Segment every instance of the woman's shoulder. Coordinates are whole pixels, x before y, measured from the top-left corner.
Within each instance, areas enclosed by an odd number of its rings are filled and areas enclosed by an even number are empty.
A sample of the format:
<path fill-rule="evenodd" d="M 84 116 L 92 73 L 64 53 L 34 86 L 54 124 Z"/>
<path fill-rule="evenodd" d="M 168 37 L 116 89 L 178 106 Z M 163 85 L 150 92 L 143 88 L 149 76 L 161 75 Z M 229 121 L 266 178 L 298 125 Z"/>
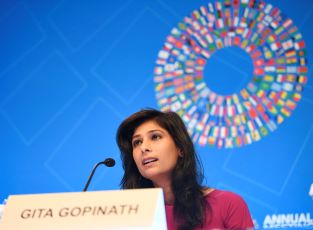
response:
<path fill-rule="evenodd" d="M 226 229 L 244 229 L 253 227 L 253 223 L 249 209 L 246 203 L 243 198 L 238 194 L 230 191 L 215 189 L 205 195 L 205 200 L 209 203 L 211 210 L 214 210 L 213 219 L 221 219 Z"/>
<path fill-rule="evenodd" d="M 240 195 L 231 191 L 216 189 L 209 189 L 211 190 L 206 190 L 204 193 L 206 200 L 211 201 L 213 200 L 217 202 L 226 203 L 236 205 L 242 204 L 240 205 L 246 205 L 245 201 L 244 200 Z"/>
<path fill-rule="evenodd" d="M 242 197 L 238 194 L 231 191 L 226 190 L 222 190 L 213 188 L 207 188 L 203 190 L 203 193 L 205 197 L 218 197 L 225 198 L 227 197 L 237 199 Z"/>

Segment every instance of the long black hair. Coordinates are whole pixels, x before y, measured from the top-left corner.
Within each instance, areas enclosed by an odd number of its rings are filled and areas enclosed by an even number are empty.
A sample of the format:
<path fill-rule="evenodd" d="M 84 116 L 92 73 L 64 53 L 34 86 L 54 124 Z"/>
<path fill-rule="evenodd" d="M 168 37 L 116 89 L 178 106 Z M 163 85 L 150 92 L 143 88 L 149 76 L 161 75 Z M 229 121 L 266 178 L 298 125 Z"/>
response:
<path fill-rule="evenodd" d="M 124 171 L 123 177 L 121 181 L 121 187 L 125 189 L 142 188 L 147 188 L 154 187 L 152 181 L 145 178 L 141 175 L 136 165 L 132 154 L 133 150 L 131 141 L 136 128 L 146 121 L 154 121 L 168 132 L 173 139 L 177 147 L 182 150 L 182 157 L 179 157 L 172 174 L 172 190 L 174 194 L 174 216 L 181 229 L 192 229 L 203 224 L 205 219 L 205 209 L 209 207 L 203 195 L 203 186 L 201 185 L 203 178 L 203 172 L 201 163 L 198 158 L 192 141 L 189 135 L 186 127 L 179 115 L 174 112 L 163 112 L 153 109 L 143 109 L 131 115 L 121 123 L 117 131 L 116 140 L 121 153 L 121 157 Z"/>

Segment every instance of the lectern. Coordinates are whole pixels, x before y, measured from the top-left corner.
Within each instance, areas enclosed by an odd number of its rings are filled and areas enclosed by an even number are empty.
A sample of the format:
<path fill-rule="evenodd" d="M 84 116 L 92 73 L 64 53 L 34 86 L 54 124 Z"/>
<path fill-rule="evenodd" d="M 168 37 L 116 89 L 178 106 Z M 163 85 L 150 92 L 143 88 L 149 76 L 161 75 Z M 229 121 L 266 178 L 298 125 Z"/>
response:
<path fill-rule="evenodd" d="M 9 196 L 0 224 L 0 230 L 70 230 L 90 230 L 113 229 L 153 229 L 158 230 L 167 229 L 166 222 L 163 193 L 161 189 L 157 188 L 141 189 L 119 190 L 105 191 L 83 192 L 60 193 L 21 195 L 15 195 Z"/>

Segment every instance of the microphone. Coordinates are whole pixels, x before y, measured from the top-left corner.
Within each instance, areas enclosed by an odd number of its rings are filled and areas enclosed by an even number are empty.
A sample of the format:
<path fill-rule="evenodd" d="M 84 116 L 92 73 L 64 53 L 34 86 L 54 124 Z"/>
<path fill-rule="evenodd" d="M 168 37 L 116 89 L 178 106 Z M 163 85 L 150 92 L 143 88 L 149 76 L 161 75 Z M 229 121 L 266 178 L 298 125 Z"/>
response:
<path fill-rule="evenodd" d="M 89 186 L 91 180 L 98 166 L 102 164 L 106 165 L 108 167 L 113 167 L 115 164 L 115 160 L 112 158 L 107 158 L 103 161 L 99 162 L 94 166 L 92 171 L 85 186 L 83 190 L 83 192 L 86 192 Z"/>

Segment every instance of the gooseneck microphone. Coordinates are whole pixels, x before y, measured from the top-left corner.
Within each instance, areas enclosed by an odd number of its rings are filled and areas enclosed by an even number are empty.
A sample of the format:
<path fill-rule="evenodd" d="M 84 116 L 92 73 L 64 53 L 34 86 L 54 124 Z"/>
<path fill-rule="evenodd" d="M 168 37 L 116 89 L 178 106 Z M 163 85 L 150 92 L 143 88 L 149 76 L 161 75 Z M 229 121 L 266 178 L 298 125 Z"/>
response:
<path fill-rule="evenodd" d="M 106 158 L 105 160 L 98 163 L 94 166 L 92 171 L 85 186 L 83 190 L 83 192 L 86 192 L 90 183 L 91 180 L 98 166 L 102 164 L 106 165 L 108 167 L 113 167 L 115 164 L 115 160 L 112 158 Z"/>

